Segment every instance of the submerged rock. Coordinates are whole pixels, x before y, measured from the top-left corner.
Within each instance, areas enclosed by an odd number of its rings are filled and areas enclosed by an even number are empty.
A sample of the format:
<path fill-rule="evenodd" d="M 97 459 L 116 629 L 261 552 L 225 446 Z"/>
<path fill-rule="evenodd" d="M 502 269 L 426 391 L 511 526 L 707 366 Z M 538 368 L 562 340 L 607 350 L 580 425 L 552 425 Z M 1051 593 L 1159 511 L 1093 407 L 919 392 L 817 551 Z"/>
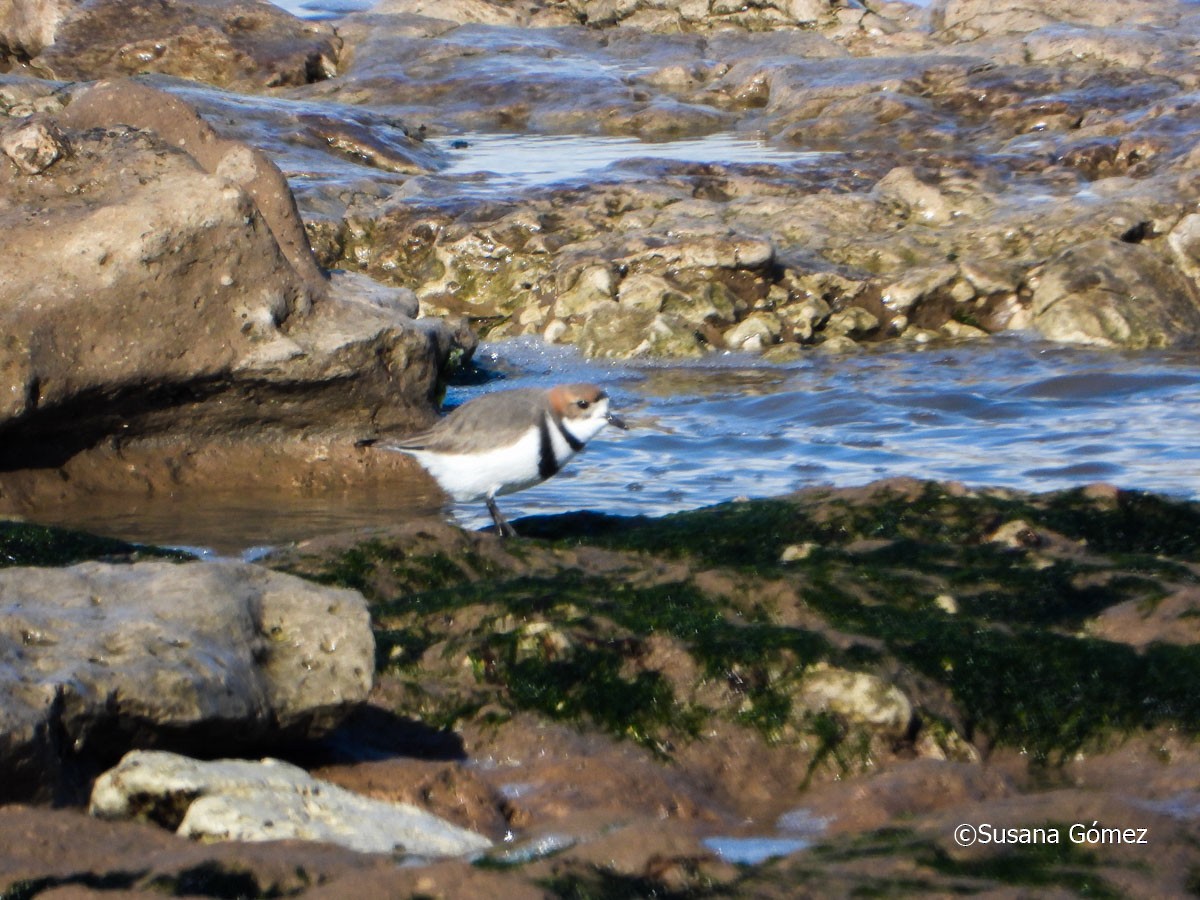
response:
<path fill-rule="evenodd" d="M 60 569 L 10 568 L 0 570 L 0 667 L 4 673 L 0 702 L 0 784 L 6 802 L 68 790 L 76 767 L 112 759 L 134 746 L 169 746 L 201 752 L 218 738 L 228 748 L 325 733 L 367 697 L 374 670 L 374 644 L 365 603 L 357 592 L 324 587 L 247 564 L 224 562 L 181 564 L 154 562 L 119 565 L 91 562 Z"/>
<path fill-rule="evenodd" d="M 105 820 L 145 817 L 169 827 L 182 836 L 204 840 L 256 842 L 286 840 L 318 841 L 341 845 L 363 853 L 385 853 L 417 858 L 460 856 L 488 849 L 492 843 L 484 836 L 452 824 L 412 805 L 374 800 L 311 777 L 303 769 L 271 758 L 257 762 L 229 759 L 204 762 L 163 751 L 135 751 L 126 755 L 116 767 L 97 778 L 91 797 L 90 813 Z"/>

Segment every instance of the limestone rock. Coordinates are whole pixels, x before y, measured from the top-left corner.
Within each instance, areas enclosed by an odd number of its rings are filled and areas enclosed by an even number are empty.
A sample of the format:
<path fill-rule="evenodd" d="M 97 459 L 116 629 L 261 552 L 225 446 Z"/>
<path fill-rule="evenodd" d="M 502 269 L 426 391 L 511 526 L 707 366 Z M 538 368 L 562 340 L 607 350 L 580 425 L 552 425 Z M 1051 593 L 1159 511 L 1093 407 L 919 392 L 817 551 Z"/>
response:
<path fill-rule="evenodd" d="M 884 289 L 882 297 L 883 304 L 895 313 L 906 314 L 922 299 L 950 282 L 957 274 L 957 267 L 949 265 L 936 267 L 915 269 L 907 273 Z"/>
<path fill-rule="evenodd" d="M 330 783 L 317 780 L 298 767 L 271 758 L 257 762 L 229 759 L 204 762 L 164 751 L 133 751 L 96 781 L 89 804 L 92 815 L 108 819 L 122 819 L 145 815 L 152 809 L 151 819 L 165 822 L 182 836 L 207 840 L 268 841 L 292 839 L 335 843 L 363 853 L 395 853 L 417 858 L 459 856 L 488 849 L 492 843 L 478 833 L 457 826 L 409 804 L 389 803 L 360 796 Z"/>
<path fill-rule="evenodd" d="M 1120 22 L 1130 22 L 1130 9 L 1102 2 L 1078 2 L 1074 0 L 1046 0 L 1038 3 L 1010 4 L 998 5 L 987 0 L 947 0 L 934 11 L 934 28 L 941 29 L 949 40 L 971 40 L 987 35 L 1031 32 L 1044 27 L 1059 24 L 1107 26 Z"/>
<path fill-rule="evenodd" d="M 580 330 L 578 343 L 583 352 L 592 356 L 616 358 L 670 357 L 682 358 L 703 356 L 704 350 L 692 326 L 677 317 L 662 313 L 603 309 L 588 317 Z"/>
<path fill-rule="evenodd" d="M 832 314 L 827 321 L 824 332 L 828 338 L 843 337 L 861 337 L 869 334 L 879 328 L 879 318 L 862 307 L 852 306 Z"/>
<path fill-rule="evenodd" d="M 37 175 L 49 168 L 68 151 L 65 139 L 60 130 L 51 122 L 35 120 L 23 122 L 0 130 L 0 149 L 23 174 Z"/>
<path fill-rule="evenodd" d="M 218 736 L 229 746 L 249 746 L 287 734 L 302 736 L 327 732 L 367 696 L 374 673 L 374 642 L 365 601 L 357 592 L 318 586 L 293 576 L 235 562 L 107 564 L 92 562 L 61 569 L 15 568 L 0 570 L 0 783 L 4 801 L 55 793 L 74 761 L 113 758 L 133 746 L 165 745 L 202 751 Z"/>
<path fill-rule="evenodd" d="M 1066 250 L 1045 264 L 1033 294 L 1033 327 L 1044 336 L 1057 342 L 1138 349 L 1174 346 L 1193 339 L 1200 331 L 1200 297 L 1193 282 L 1167 264 L 1146 246 L 1106 240 L 1094 240 Z"/>

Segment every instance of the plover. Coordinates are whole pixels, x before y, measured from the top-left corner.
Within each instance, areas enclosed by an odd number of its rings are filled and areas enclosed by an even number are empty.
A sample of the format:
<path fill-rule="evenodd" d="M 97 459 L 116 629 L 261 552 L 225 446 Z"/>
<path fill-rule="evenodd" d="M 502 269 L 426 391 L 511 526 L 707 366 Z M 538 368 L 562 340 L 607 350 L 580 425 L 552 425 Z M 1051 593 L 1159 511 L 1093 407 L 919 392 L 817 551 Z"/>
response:
<path fill-rule="evenodd" d="M 528 488 L 553 476 L 608 424 L 625 431 L 626 423 L 609 410 L 609 397 L 603 389 L 591 384 L 567 384 L 547 389 L 525 388 L 485 394 L 458 407 L 428 430 L 397 441 L 380 442 L 381 447 L 411 454 L 453 499 L 465 502 L 484 500 L 501 537 L 515 536 L 515 530 L 498 509 L 494 497 Z"/>

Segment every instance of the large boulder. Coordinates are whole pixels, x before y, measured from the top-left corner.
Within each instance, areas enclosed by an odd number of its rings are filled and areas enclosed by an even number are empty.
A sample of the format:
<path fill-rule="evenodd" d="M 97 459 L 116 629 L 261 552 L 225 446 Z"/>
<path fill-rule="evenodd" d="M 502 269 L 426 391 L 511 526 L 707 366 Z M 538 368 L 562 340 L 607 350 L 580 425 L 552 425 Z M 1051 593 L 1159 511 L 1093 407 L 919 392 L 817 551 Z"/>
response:
<path fill-rule="evenodd" d="M 429 422 L 438 375 L 458 339 L 440 322 L 415 323 L 411 295 L 343 276 L 330 281 L 317 266 L 284 176 L 262 152 L 219 135 L 180 99 L 133 81 L 102 82 L 77 94 L 65 109 L 0 120 L 0 255 L 4 271 L 0 296 L 0 471 L 51 470 L 92 448 L 136 453 L 138 440 L 159 441 L 147 459 L 163 459 L 163 434 L 196 449 L 204 441 L 239 442 L 265 447 L 333 435 L 346 448 L 366 429 L 416 427 Z M 21 513 L 17 488 L 0 477 L 0 503 Z M 308 471 L 321 450 L 308 447 L 296 464 Z M 262 466 L 243 453 L 250 471 Z"/>
<path fill-rule="evenodd" d="M 222 748 L 252 747 L 287 737 L 325 734 L 367 697 L 374 675 L 374 642 L 365 601 L 357 592 L 318 586 L 296 577 L 234 562 L 108 564 L 92 561 L 63 569 L 13 567 L 0 572 L 0 801 L 67 793 L 80 771 L 114 760 L 132 747 L 162 745 L 201 753 L 219 736 Z"/>

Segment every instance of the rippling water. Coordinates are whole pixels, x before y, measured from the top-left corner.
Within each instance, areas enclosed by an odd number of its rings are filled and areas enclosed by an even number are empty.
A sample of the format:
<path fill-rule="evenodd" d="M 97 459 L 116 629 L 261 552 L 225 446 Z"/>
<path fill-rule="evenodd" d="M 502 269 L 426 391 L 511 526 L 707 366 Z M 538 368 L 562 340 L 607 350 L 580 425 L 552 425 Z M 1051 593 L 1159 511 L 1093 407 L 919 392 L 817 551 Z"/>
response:
<path fill-rule="evenodd" d="M 1100 481 L 1200 499 L 1200 363 L 1194 354 L 1119 354 L 1064 348 L 1016 336 L 975 344 L 830 356 L 815 353 L 784 366 L 730 354 L 690 364 L 590 362 L 569 349 L 522 340 L 483 346 L 478 359 L 504 377 L 484 386 L 453 388 L 446 399 L 453 405 L 485 390 L 583 380 L 605 383 L 632 427 L 628 433 L 605 432 L 559 476 L 535 488 L 502 499 L 508 516 L 591 508 L 617 513 L 656 515 L 741 497 L 768 497 L 815 484 L 854 485 L 884 477 L 906 475 L 1043 491 Z M 455 510 L 463 524 L 481 525 L 489 520 L 480 505 L 463 505 Z"/>
<path fill-rule="evenodd" d="M 774 148 L 758 137 L 721 133 L 690 139 L 651 143 L 634 138 L 587 135 L 536 135 L 470 133 L 431 142 L 447 152 L 451 164 L 432 177 L 440 179 L 455 178 L 462 189 L 472 185 L 477 192 L 498 192 L 598 177 L 611 177 L 626 169 L 629 178 L 645 177 L 632 166 L 635 161 L 658 160 L 686 163 L 754 164 L 763 163 L 783 165 L 819 161 L 828 154 Z M 466 182 L 461 176 L 476 176 Z"/>

